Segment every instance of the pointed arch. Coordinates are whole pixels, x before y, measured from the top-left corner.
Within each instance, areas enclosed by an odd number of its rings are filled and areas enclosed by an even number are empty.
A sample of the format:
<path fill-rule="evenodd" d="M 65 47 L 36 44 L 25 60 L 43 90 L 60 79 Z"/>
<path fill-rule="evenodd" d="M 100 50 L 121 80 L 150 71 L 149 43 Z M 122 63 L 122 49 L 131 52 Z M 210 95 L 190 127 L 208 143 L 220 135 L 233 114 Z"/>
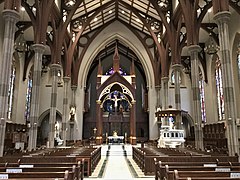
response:
<path fill-rule="evenodd" d="M 110 26 L 106 27 L 95 39 L 96 44 L 91 44 L 88 49 L 89 49 L 85 54 L 85 55 L 82 62 L 79 72 L 78 84 L 82 87 L 86 87 L 87 77 L 91 64 L 99 52 L 108 44 L 112 41 L 116 40 L 117 39 L 123 42 L 129 46 L 139 58 L 143 66 L 144 70 L 146 74 L 147 84 L 147 86 L 152 87 L 156 86 L 155 85 L 154 74 L 153 66 L 152 68 L 151 61 L 144 47 L 134 34 L 121 23 L 117 21 L 115 26 L 114 23 Z M 112 34 L 108 34 L 107 37 L 105 31 L 110 32 L 112 32 Z M 121 31 L 118 30 L 121 29 Z"/>

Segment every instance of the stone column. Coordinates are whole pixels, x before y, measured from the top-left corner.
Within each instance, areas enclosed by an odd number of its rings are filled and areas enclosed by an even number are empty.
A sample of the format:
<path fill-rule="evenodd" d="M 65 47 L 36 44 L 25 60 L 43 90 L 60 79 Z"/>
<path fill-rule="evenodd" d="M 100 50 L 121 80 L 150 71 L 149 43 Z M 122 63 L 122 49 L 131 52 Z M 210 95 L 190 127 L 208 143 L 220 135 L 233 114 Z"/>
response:
<path fill-rule="evenodd" d="M 96 103 L 97 103 L 96 106 L 96 124 L 97 128 L 96 126 L 97 129 L 96 136 L 97 134 L 96 138 L 96 142 L 98 145 L 102 144 L 102 131 L 103 127 L 102 116 L 102 112 L 101 103 L 103 103 L 99 100 L 97 100 Z"/>
<path fill-rule="evenodd" d="M 230 12 L 226 11 L 222 11 L 224 12 L 218 12 L 218 13 L 214 15 L 214 19 L 216 22 L 218 26 L 219 36 L 220 47 L 221 63 L 223 82 L 224 101 L 225 107 L 225 116 L 227 129 L 228 145 L 229 155 L 233 155 L 236 153 L 240 154 L 239 153 L 239 147 L 237 130 L 236 123 L 236 106 L 234 94 L 233 79 L 233 73 L 231 61 L 232 59 L 230 55 L 229 31 L 228 24 L 230 21 Z"/>
<path fill-rule="evenodd" d="M 182 65 L 180 64 L 174 64 L 172 67 L 174 71 L 175 82 L 174 86 L 175 84 L 175 106 L 177 110 L 181 111 L 181 101 L 180 84 L 180 74 L 182 69 Z M 175 125 L 175 127 L 178 129 L 182 129 L 181 122 L 182 124 L 182 116 L 180 112 L 177 116 L 176 114 Z"/>
<path fill-rule="evenodd" d="M 130 110 L 130 144 L 135 145 L 136 143 L 136 102 L 134 99 L 131 104 L 132 104 L 132 106 Z"/>
<path fill-rule="evenodd" d="M 13 10 L 12 10 L 7 9 L 2 11 L 2 15 L 4 20 L 5 27 L 4 31 L 3 48 L 2 55 L 0 63 L 0 156 L 3 156 L 4 146 L 5 132 L 7 116 L 8 99 L 8 95 L 9 81 L 11 70 L 11 64 L 13 56 L 14 37 L 16 29 L 16 23 L 19 21 L 20 17 L 19 13 Z"/>
<path fill-rule="evenodd" d="M 64 84 L 63 103 L 63 107 L 62 124 L 62 134 L 63 146 L 66 146 L 67 132 L 67 123 L 69 119 L 69 115 L 68 111 L 69 113 L 68 99 L 68 95 L 69 85 L 70 77 L 64 76 L 66 77 L 63 77 Z"/>
<path fill-rule="evenodd" d="M 192 45 L 188 47 L 189 55 L 190 53 L 191 63 L 191 74 L 192 84 L 193 102 L 193 117 L 195 124 L 195 129 L 194 127 L 195 135 L 195 147 L 198 149 L 204 149 L 203 142 L 203 137 L 202 122 L 202 118 L 201 105 L 200 98 L 199 79 L 199 68 L 198 63 L 199 65 L 198 58 L 198 52 L 202 51 L 201 50 L 201 47 L 198 45 Z"/>
<path fill-rule="evenodd" d="M 57 96 L 58 78 L 58 72 L 61 68 L 61 65 L 57 64 L 52 64 L 50 67 L 51 71 L 52 83 L 51 100 L 50 109 L 49 126 L 49 134 L 48 139 L 49 143 L 49 147 L 52 148 L 54 147 L 55 129 L 56 115 L 57 111 L 56 110 L 57 100 Z"/>
<path fill-rule="evenodd" d="M 163 77 L 161 78 L 162 88 L 162 92 L 163 98 L 162 109 L 164 110 L 168 109 L 168 84 L 169 78 L 167 77 Z M 164 117 L 160 119 L 162 119 L 162 125 L 164 126 L 168 126 L 169 124 L 169 122 L 168 117 Z"/>
<path fill-rule="evenodd" d="M 29 150 L 36 149 L 37 141 L 37 130 L 39 114 L 39 110 L 40 94 L 41 77 L 42 63 L 42 57 L 45 50 L 45 46 L 41 44 L 34 44 L 32 47 L 35 53 L 34 60 L 33 78 L 32 89 L 30 112 L 29 122 L 30 120 L 29 135 L 28 148 Z"/>
<path fill-rule="evenodd" d="M 74 140 L 75 136 L 74 138 L 74 130 L 75 122 L 76 116 L 75 118 L 76 112 L 75 113 L 76 109 L 76 93 L 77 87 L 76 85 L 72 85 L 71 87 L 72 93 L 71 103 L 70 108 L 75 112 L 73 112 L 74 114 L 72 118 L 70 120 L 70 125 L 69 123 L 70 129 L 69 133 L 70 140 Z"/>
<path fill-rule="evenodd" d="M 158 108 L 162 106 L 161 99 L 161 87 L 162 86 L 159 85 L 155 86 L 155 87 L 157 95 L 157 99 L 156 106 Z"/>

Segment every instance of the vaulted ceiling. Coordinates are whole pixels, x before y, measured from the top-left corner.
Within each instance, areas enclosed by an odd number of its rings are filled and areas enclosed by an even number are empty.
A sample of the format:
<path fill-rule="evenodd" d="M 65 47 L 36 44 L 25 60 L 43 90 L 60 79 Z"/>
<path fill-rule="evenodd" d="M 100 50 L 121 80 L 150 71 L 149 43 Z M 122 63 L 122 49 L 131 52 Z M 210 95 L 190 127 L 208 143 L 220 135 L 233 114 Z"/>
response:
<path fill-rule="evenodd" d="M 49 20 L 49 25 L 47 29 L 48 39 L 52 41 L 53 31 L 53 23 L 52 19 L 55 18 L 55 25 L 58 25 L 62 22 L 69 22 L 68 29 L 68 36 L 65 37 L 70 45 L 72 40 L 80 31 L 80 37 L 77 44 L 79 48 L 86 48 L 86 42 L 91 43 L 94 38 L 93 34 L 115 21 L 119 21 L 137 34 L 143 39 L 142 43 L 149 49 L 159 50 L 159 44 L 155 41 L 162 41 L 165 47 L 169 40 L 166 31 L 174 31 L 173 26 L 177 27 L 177 22 L 182 19 L 181 29 L 180 27 L 179 35 L 183 48 L 186 43 L 186 31 L 185 22 L 181 11 L 188 11 L 188 9 L 181 10 L 179 7 L 178 0 L 55 0 L 54 6 L 51 10 L 51 17 Z M 217 25 L 212 21 L 213 12 L 209 11 L 212 5 L 212 0 L 198 0 L 197 13 L 198 18 L 202 18 L 201 23 L 201 28 L 199 38 L 199 43 L 203 49 L 209 33 L 211 33 L 216 42 L 218 42 L 218 34 Z M 29 12 L 36 16 L 36 5 L 35 0 L 23 0 L 22 5 L 28 6 L 28 11 L 22 8 L 20 21 L 17 25 L 19 29 L 18 34 L 23 30 L 25 39 L 30 42 L 34 41 L 32 25 L 30 18 Z M 120 53 L 130 56 L 139 64 L 139 61 L 136 56 L 130 53 L 129 48 L 126 44 L 120 43 L 125 51 L 120 51 Z M 234 10 L 240 14 L 239 0 L 228 0 L 231 7 L 230 11 Z M 182 63 L 189 69 L 189 60 L 183 52 Z M 112 46 L 115 42 L 113 42 L 106 46 L 104 52 L 111 52 Z M 158 58 L 159 54 L 153 54 L 152 59 Z M 204 56 L 200 56 L 200 60 L 204 63 Z M 171 57 L 171 48 L 169 48 L 169 54 Z M 167 30 L 166 26 L 172 27 Z M 3 1 L 4 0 L 0 0 L 1 6 Z M 104 53 L 99 53 L 101 57 Z M 51 54 L 50 49 L 47 53 Z M 75 4 L 79 4 L 76 8 Z M 71 19 L 68 18 L 70 14 Z"/>

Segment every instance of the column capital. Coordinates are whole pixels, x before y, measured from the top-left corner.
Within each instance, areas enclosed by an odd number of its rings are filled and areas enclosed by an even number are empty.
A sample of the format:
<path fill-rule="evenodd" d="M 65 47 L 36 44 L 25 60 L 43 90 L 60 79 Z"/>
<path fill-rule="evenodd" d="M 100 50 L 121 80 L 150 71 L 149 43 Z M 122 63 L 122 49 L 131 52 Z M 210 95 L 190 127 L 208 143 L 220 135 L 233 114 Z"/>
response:
<path fill-rule="evenodd" d="M 155 89 L 160 90 L 161 89 L 161 85 L 155 85 Z"/>
<path fill-rule="evenodd" d="M 172 67 L 173 70 L 182 70 L 183 69 L 183 65 L 181 64 L 173 64 Z"/>
<path fill-rule="evenodd" d="M 71 89 L 74 91 L 76 91 L 77 87 L 76 85 L 71 85 Z"/>
<path fill-rule="evenodd" d="M 191 45 L 187 47 L 189 52 L 189 53 L 198 52 L 199 52 L 203 49 L 198 45 Z"/>
<path fill-rule="evenodd" d="M 59 64 L 51 64 L 50 67 L 52 70 L 60 70 L 62 66 Z"/>
<path fill-rule="evenodd" d="M 16 22 L 20 20 L 20 13 L 14 10 L 6 9 L 2 11 L 2 13 L 3 19 L 8 20 L 15 20 Z"/>
<path fill-rule="evenodd" d="M 223 11 L 216 13 L 213 17 L 213 18 L 216 22 L 218 25 L 222 23 L 227 23 L 228 24 L 230 19 L 231 13 L 228 11 Z"/>
<path fill-rule="evenodd" d="M 64 82 L 69 82 L 71 78 L 67 76 L 64 76 L 63 79 Z"/>
<path fill-rule="evenodd" d="M 160 79 L 164 82 L 168 82 L 169 81 L 169 77 L 163 77 Z"/>
<path fill-rule="evenodd" d="M 43 54 L 46 49 L 46 46 L 42 44 L 34 44 L 31 46 L 32 48 L 35 52 Z"/>

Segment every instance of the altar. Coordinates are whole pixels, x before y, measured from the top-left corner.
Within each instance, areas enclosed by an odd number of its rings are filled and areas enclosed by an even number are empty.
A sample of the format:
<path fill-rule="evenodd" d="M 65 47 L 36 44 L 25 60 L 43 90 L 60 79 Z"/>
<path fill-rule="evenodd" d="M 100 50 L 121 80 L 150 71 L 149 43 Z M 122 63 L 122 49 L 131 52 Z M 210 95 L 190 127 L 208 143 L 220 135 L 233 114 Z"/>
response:
<path fill-rule="evenodd" d="M 110 136 L 106 137 L 108 138 L 108 143 L 123 143 L 124 141 L 124 136 Z"/>

